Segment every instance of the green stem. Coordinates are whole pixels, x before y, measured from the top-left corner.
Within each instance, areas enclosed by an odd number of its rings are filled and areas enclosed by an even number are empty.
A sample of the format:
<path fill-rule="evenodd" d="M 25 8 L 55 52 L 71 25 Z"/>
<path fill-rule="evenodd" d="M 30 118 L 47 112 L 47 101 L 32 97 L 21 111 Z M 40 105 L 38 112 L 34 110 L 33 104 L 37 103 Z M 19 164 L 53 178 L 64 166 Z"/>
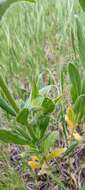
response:
<path fill-rule="evenodd" d="M 6 84 L 1 75 L 0 76 L 0 86 L 2 89 L 5 95 L 9 102 L 12 106 L 16 112 L 19 112 L 19 109 L 16 103 L 9 90 Z"/>

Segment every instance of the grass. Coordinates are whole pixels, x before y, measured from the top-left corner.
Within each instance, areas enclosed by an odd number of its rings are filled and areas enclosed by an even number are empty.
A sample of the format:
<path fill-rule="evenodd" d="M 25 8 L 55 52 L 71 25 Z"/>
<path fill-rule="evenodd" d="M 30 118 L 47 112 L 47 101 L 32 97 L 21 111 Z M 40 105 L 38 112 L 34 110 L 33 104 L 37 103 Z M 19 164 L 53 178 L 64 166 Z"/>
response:
<path fill-rule="evenodd" d="M 50 79 L 54 78 L 53 75 L 55 75 L 55 80 L 59 81 L 61 68 L 71 60 L 73 60 L 74 54 L 73 56 L 73 51 L 71 47 L 71 35 L 69 35 L 71 31 L 71 26 L 75 27 L 74 26 L 73 19 L 75 2 L 74 0 L 70 1 L 56 0 L 51 1 L 45 0 L 44 1 L 38 0 L 35 5 L 27 3 L 15 4 L 9 9 L 3 18 L 0 29 L 0 50 L 1 48 L 0 55 L 0 69 L 6 79 L 10 84 L 10 86 L 14 86 L 15 90 L 17 85 L 16 82 L 16 78 L 18 79 L 18 83 L 19 89 L 17 90 L 20 95 L 21 90 L 24 90 L 24 86 L 28 86 L 28 80 L 30 81 L 41 73 L 41 74 L 50 72 Z M 10 76 L 13 76 L 11 81 L 9 82 Z M 46 67 L 48 71 L 46 72 Z M 22 88 L 20 91 L 20 86 Z"/>
<path fill-rule="evenodd" d="M 56 55 L 59 56 L 65 53 L 64 50 L 66 43 L 68 43 L 70 27 L 68 26 L 72 25 L 74 11 L 73 7 L 74 3 L 74 0 L 70 1 L 68 0 L 67 2 L 60 0 L 61 1 L 49 0 L 50 1 L 45 0 L 41 2 L 41 0 L 37 0 L 39 1 L 34 5 L 20 3 L 17 7 L 16 3 L 6 14 L 2 21 L 1 36 L 1 41 L 0 45 L 1 49 L 1 61 L 0 65 L 6 70 L 7 67 L 9 71 L 10 71 L 16 74 L 22 70 L 23 70 L 23 66 L 26 73 L 27 70 L 27 76 L 29 73 L 29 68 L 34 73 L 33 69 L 35 65 L 36 73 L 40 71 L 44 65 L 48 66 L 48 62 L 49 62 L 48 58 L 52 60 L 55 65 L 56 61 Z M 2 64 L 3 61 L 3 66 Z"/>
<path fill-rule="evenodd" d="M 15 189 L 20 190 L 25 190 L 25 186 L 23 182 L 23 179 L 19 176 L 18 172 L 14 169 L 10 163 L 9 151 L 10 151 L 8 146 L 0 146 L 0 189 L 5 190 L 12 190 L 10 189 L 15 190 Z"/>

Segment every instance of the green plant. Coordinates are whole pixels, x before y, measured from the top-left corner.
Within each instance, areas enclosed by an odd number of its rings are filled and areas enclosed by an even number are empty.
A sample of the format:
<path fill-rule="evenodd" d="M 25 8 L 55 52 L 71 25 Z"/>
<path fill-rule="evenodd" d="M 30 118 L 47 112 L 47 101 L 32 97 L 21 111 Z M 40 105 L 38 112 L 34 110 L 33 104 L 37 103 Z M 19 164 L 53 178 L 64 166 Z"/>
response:
<path fill-rule="evenodd" d="M 85 1 L 83 0 L 79 0 L 81 6 L 84 12 L 85 12 Z"/>
<path fill-rule="evenodd" d="M 71 63 L 70 63 L 68 67 L 69 79 L 70 77 L 71 85 L 71 90 L 70 90 L 73 106 L 73 108 L 76 115 L 77 122 L 83 121 L 81 120 L 84 119 L 85 115 L 85 106 L 84 108 L 85 100 L 85 80 L 83 76 L 81 77 L 79 72 L 77 66 Z"/>
<path fill-rule="evenodd" d="M 49 152 L 55 143 L 57 138 L 57 134 L 55 131 L 51 132 L 48 129 L 50 118 L 51 113 L 55 110 L 56 105 L 57 105 L 61 98 L 62 97 L 58 97 L 54 99 L 47 97 L 49 96 L 44 95 L 48 90 L 48 86 L 42 89 L 39 89 L 37 83 L 33 82 L 32 86 L 32 90 L 29 97 L 26 101 L 27 102 L 23 102 L 22 106 L 17 104 L 11 94 L 6 84 L 0 75 L 1 80 L 0 81 L 0 86 L 4 94 L 5 98 L 5 99 L 1 97 L 0 102 L 1 100 L 0 106 L 9 114 L 16 120 L 16 126 L 9 129 L 1 129 L 0 127 L 0 139 L 2 143 L 13 143 L 23 145 L 28 145 L 29 147 L 30 152 L 34 155 L 36 155 L 39 160 L 40 164 L 42 165 L 44 161 L 53 159 L 55 157 L 60 155 L 64 150 L 64 148 L 62 148 L 55 150 L 49 154 Z"/>
<path fill-rule="evenodd" d="M 67 111 L 65 111 L 67 107 L 67 102 L 64 101 L 57 107 L 57 103 L 59 103 L 62 97 L 52 98 L 48 97 L 48 92 L 51 88 L 51 85 L 43 87 L 41 90 L 36 79 L 34 82 L 35 75 L 41 77 L 40 70 L 43 74 L 43 65 L 41 68 L 41 63 L 51 63 L 51 58 L 49 60 L 49 55 L 53 55 L 51 54 L 51 50 L 55 50 L 56 55 L 59 51 L 61 58 L 63 53 L 66 63 L 68 59 L 74 59 L 69 56 L 70 44 L 71 43 L 67 44 L 67 40 L 69 42 L 68 36 L 70 29 L 74 30 L 74 25 L 72 22 L 74 14 L 74 9 L 78 10 L 74 5 L 75 0 L 70 1 L 58 0 L 54 1 L 50 0 L 39 1 L 33 10 L 31 6 L 28 8 L 26 3 L 20 4 L 18 8 L 16 6 L 9 10 L 9 14 L 5 15 L 5 17 L 2 21 L 1 42 L 1 58 L 1 64 L 0 64 L 2 71 L 5 70 L 8 75 L 6 77 L 9 81 L 13 87 L 12 95 L 7 85 L 4 81 L 0 75 L 0 90 L 1 94 L 0 99 L 0 107 L 7 113 L 7 117 L 10 123 L 11 128 L 0 128 L 0 142 L 8 144 L 9 143 L 13 143 L 21 145 L 25 145 L 27 147 L 31 157 L 31 160 L 27 162 L 33 170 L 42 168 L 41 175 L 46 172 L 50 179 L 52 178 L 55 184 L 61 188 L 66 189 L 58 176 L 53 173 L 47 171 L 50 171 L 51 167 L 50 161 L 56 157 L 58 157 L 64 152 L 64 157 L 61 157 L 61 161 L 65 157 L 68 159 L 75 149 L 79 147 L 82 142 L 83 144 L 82 137 L 78 133 L 76 129 L 78 124 L 84 119 L 85 115 L 85 110 L 84 106 L 85 102 L 85 78 L 81 79 L 80 71 L 75 64 L 69 64 L 68 68 L 71 87 L 70 94 L 71 92 L 71 104 L 73 105 L 68 107 Z M 82 65 L 84 65 L 84 45 L 84 39 L 81 35 L 82 31 L 79 21 L 76 20 L 77 24 L 77 32 L 79 52 Z M 51 118 L 53 117 L 53 113 L 57 109 L 59 118 L 58 119 L 58 124 L 60 137 L 58 140 L 58 135 L 56 131 L 51 131 L 49 127 Z M 21 89 L 20 85 L 17 84 L 17 77 L 19 82 L 23 83 L 22 79 L 24 76 L 27 81 L 29 76 L 32 82 L 32 88 L 29 96 L 29 90 L 25 89 Z M 63 95 L 64 87 L 66 84 L 65 77 L 67 73 L 67 69 L 63 64 L 63 69 L 61 73 L 61 90 Z M 64 148 L 53 148 L 56 143 L 56 140 L 62 141 L 65 143 Z M 73 46 L 75 52 L 74 35 L 72 32 Z M 50 74 L 53 67 L 53 69 L 57 68 L 53 63 L 52 68 L 50 67 L 49 72 Z M 22 100 L 24 90 L 26 94 L 25 100 Z M 15 13 L 13 14 L 14 18 L 10 17 L 13 9 Z M 68 52 L 64 53 L 64 47 L 67 47 Z M 0 6 L 6 5 L 6 9 L 10 4 L 8 0 L 8 4 L 4 4 Z M 10 82 L 10 78 L 14 74 L 13 81 Z M 14 92 L 15 85 L 19 93 Z M 46 50 L 50 49 L 51 43 L 53 43 L 52 49 L 49 51 Z M 52 62 L 56 62 L 56 58 L 53 58 Z M 3 8 L 1 15 L 6 10 Z M 55 46 L 56 43 L 58 47 L 58 52 Z M 69 99 L 68 98 L 66 93 L 65 100 Z M 46 58 L 45 49 L 48 54 Z M 57 87 L 59 92 L 60 88 L 58 85 Z M 56 30 L 56 24 L 57 26 L 57 33 Z M 56 85 L 56 78 L 55 80 L 54 80 Z M 56 130 L 56 124 L 54 129 Z M 4 62 L 6 63 L 4 67 Z M 16 99 L 13 97 L 17 97 Z M 16 181 L 17 175 L 15 179 Z"/>

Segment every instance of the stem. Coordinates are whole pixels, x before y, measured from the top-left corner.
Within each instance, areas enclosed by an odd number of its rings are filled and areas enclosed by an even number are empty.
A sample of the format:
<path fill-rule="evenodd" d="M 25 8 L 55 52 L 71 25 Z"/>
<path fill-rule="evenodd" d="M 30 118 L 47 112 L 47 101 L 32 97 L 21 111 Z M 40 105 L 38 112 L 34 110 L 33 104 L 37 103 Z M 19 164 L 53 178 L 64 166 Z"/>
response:
<path fill-rule="evenodd" d="M 64 116 L 65 118 L 64 113 L 64 106 L 62 102 L 61 104 L 61 110 L 62 120 L 63 132 L 65 140 L 66 145 L 68 145 L 67 134 L 66 126 Z"/>
<path fill-rule="evenodd" d="M 6 84 L 1 75 L 0 76 L 0 86 L 2 89 L 5 95 L 9 102 L 12 106 L 16 112 L 19 112 L 19 109 L 16 103 L 9 90 Z"/>

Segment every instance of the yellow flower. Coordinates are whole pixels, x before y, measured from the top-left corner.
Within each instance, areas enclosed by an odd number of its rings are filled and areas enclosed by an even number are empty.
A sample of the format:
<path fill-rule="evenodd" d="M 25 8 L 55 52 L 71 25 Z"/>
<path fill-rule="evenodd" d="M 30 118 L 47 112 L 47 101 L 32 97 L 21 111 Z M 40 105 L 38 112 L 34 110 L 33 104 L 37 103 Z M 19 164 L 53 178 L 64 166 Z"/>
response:
<path fill-rule="evenodd" d="M 75 128 L 76 128 L 75 118 L 75 114 L 71 106 L 69 107 L 68 108 L 66 112 L 65 119 L 65 120 L 67 124 L 69 131 L 68 140 L 69 144 L 74 136 L 74 139 L 79 141 L 80 139 L 81 141 L 81 135 L 80 137 L 79 132 L 78 134 Z"/>
<path fill-rule="evenodd" d="M 47 155 L 49 156 L 46 156 L 46 161 L 42 162 L 44 163 L 41 165 L 38 158 L 35 156 L 34 155 L 30 161 L 28 161 L 29 166 L 33 169 L 32 170 L 38 169 L 42 168 L 41 169 L 40 173 L 46 173 L 46 171 L 48 167 L 46 162 L 47 160 L 47 162 L 53 159 L 62 155 L 62 152 L 63 154 L 66 150 L 66 148 L 58 148 L 52 151 L 52 152 Z"/>
<path fill-rule="evenodd" d="M 72 129 L 74 128 L 74 124 L 69 118 L 66 114 L 65 116 L 65 120 L 67 124 L 68 127 Z"/>
<path fill-rule="evenodd" d="M 68 127 L 71 129 L 74 129 L 75 125 L 75 114 L 71 106 L 69 107 L 68 107 L 66 112 L 65 119 L 66 122 Z"/>
<path fill-rule="evenodd" d="M 34 170 L 37 169 L 41 168 L 40 167 L 39 159 L 35 156 L 34 157 L 33 155 L 32 160 L 28 161 L 29 166 Z"/>

